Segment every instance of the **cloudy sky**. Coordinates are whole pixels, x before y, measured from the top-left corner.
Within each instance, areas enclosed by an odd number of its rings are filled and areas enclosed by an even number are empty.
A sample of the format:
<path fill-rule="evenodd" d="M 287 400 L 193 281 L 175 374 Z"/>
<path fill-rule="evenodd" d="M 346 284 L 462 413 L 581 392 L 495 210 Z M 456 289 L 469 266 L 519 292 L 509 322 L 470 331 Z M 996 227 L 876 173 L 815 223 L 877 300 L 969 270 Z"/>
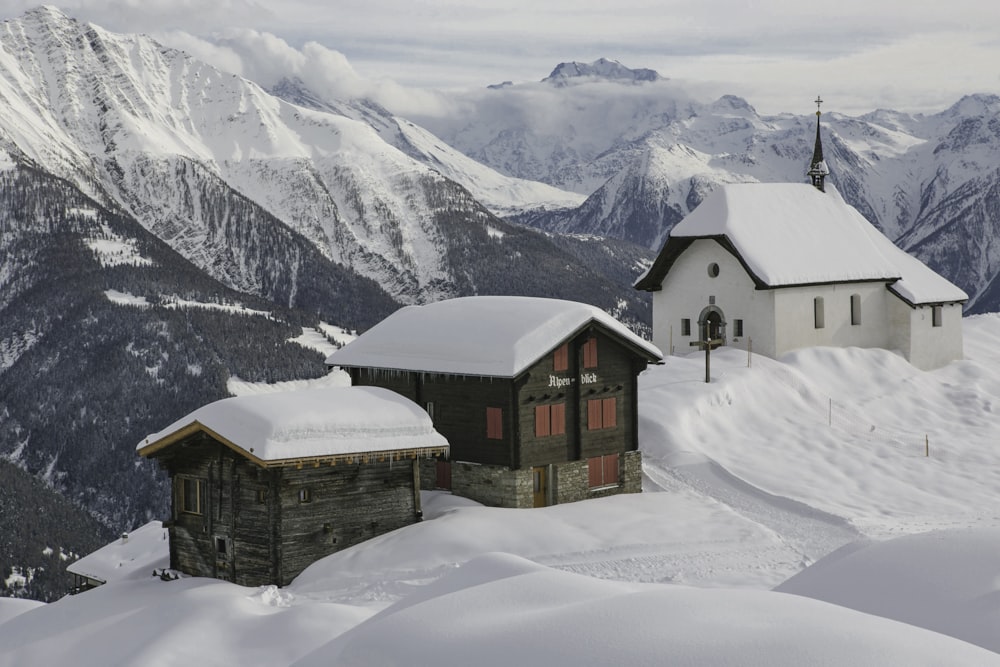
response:
<path fill-rule="evenodd" d="M 65 0 L 54 4 L 73 16 L 122 32 L 145 32 L 225 68 L 264 82 L 286 72 L 322 74 L 336 93 L 376 95 L 385 103 L 430 104 L 429 89 L 477 88 L 507 80 L 517 82 L 541 80 L 558 62 L 608 57 L 631 67 L 649 67 L 679 82 L 706 101 L 726 92 L 743 96 L 762 113 L 808 113 L 818 92 L 828 101 L 824 109 L 857 115 L 881 107 L 914 112 L 941 111 L 967 92 L 1000 93 L 1000 4 L 975 0 L 928 3 L 897 0 L 841 0 L 834 2 L 775 0 L 601 0 L 507 0 L 495 3 L 443 0 Z M 38 2 L 5 0 L 0 18 L 15 17 Z"/>

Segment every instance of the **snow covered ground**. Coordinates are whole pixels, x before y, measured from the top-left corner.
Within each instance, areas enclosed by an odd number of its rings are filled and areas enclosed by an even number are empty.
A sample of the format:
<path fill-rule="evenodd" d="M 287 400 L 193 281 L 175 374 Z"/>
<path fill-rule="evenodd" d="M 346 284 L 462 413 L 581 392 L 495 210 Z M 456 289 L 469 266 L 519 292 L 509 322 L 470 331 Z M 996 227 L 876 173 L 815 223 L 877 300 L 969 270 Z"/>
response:
<path fill-rule="evenodd" d="M 730 347 L 712 353 L 713 383 L 704 384 L 704 356 L 672 357 L 640 378 L 640 438 L 645 464 L 645 493 L 532 510 L 491 509 L 444 493 L 426 494 L 425 521 L 328 557 L 304 571 L 290 587 L 253 589 L 193 577 L 167 583 L 142 570 L 100 588 L 44 606 L 0 599 L 0 666 L 13 665 L 504 665 L 516 664 L 645 665 L 1000 665 L 1000 453 L 995 410 L 1000 408 L 1000 314 L 966 318 L 966 360 L 929 373 L 915 370 L 896 354 L 878 350 L 808 349 L 774 362 Z"/>

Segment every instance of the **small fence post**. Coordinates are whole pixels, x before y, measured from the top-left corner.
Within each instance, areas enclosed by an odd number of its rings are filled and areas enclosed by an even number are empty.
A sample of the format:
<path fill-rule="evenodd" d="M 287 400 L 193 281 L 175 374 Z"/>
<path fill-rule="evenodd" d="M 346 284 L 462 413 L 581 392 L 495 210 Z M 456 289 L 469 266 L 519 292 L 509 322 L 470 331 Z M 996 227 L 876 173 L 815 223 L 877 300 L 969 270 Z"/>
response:
<path fill-rule="evenodd" d="M 929 457 L 929 435 L 925 434 L 925 457 Z"/>

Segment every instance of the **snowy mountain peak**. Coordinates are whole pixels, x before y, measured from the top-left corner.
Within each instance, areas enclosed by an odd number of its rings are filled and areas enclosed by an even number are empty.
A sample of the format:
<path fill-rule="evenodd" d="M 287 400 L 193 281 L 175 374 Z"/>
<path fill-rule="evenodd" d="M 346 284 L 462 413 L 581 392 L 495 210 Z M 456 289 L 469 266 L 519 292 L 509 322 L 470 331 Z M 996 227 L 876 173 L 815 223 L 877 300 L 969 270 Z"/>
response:
<path fill-rule="evenodd" d="M 593 78 L 625 83 L 639 83 L 664 79 L 656 71 L 644 68 L 636 69 L 630 69 L 617 61 L 600 58 L 591 63 L 569 62 L 560 63 L 543 82 L 547 82 L 557 86 L 569 85 L 573 79 Z"/>
<path fill-rule="evenodd" d="M 710 106 L 711 112 L 719 114 L 757 117 L 757 113 L 754 107 L 745 99 L 734 95 L 725 95 L 721 97 Z"/>

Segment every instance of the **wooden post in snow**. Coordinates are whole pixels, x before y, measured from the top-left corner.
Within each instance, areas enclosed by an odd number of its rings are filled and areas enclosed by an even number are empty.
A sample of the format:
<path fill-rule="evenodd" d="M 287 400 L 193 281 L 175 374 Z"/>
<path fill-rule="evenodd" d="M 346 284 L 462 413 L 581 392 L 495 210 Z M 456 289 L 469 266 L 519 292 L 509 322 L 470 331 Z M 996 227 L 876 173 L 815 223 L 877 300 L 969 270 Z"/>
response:
<path fill-rule="evenodd" d="M 720 339 L 711 339 L 707 340 L 690 342 L 689 345 L 705 350 L 705 382 L 710 384 L 710 353 L 713 345 L 721 345 L 723 341 Z"/>
<path fill-rule="evenodd" d="M 929 457 L 929 435 L 925 434 L 925 457 Z"/>

